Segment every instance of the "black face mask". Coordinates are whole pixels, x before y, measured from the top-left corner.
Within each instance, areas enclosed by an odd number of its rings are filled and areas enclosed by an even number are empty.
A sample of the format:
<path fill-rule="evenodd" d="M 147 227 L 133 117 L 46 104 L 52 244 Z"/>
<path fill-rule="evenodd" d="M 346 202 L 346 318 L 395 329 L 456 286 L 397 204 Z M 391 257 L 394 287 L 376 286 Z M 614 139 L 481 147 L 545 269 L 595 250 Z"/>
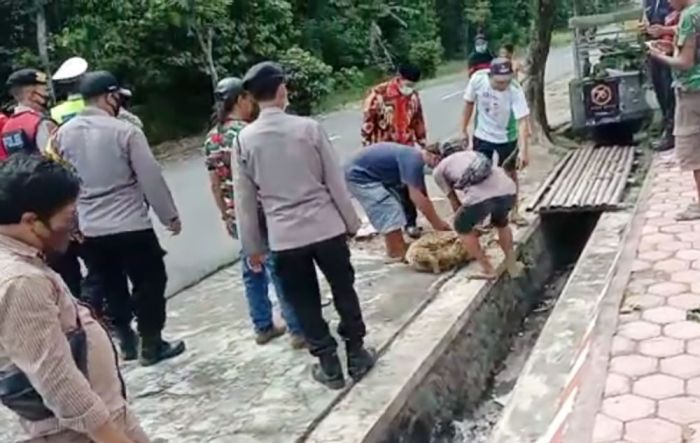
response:
<path fill-rule="evenodd" d="M 110 94 L 107 99 L 107 103 L 110 107 L 112 110 L 113 116 L 118 116 L 121 108 L 123 104 L 123 99 L 121 95 L 117 94 Z M 109 97 L 113 98 L 111 99 L 113 100 L 109 100 Z"/>
<path fill-rule="evenodd" d="M 52 100 L 50 95 L 45 95 L 35 91 L 33 93 L 32 99 L 43 108 L 47 109 L 51 106 L 51 102 Z M 34 97 L 38 97 L 39 99 L 40 100 L 35 100 Z"/>

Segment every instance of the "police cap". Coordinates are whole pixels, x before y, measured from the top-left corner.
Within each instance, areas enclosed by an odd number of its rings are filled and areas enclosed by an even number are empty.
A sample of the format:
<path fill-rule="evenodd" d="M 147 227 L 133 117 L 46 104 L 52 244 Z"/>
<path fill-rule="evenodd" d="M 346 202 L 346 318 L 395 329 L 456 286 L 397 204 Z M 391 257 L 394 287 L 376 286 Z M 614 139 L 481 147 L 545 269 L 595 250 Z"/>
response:
<path fill-rule="evenodd" d="M 80 94 L 85 98 L 91 98 L 110 93 L 118 93 L 127 97 L 128 93 L 126 89 L 121 88 L 115 76 L 109 72 L 105 71 L 95 71 L 86 73 L 82 79 L 80 85 Z"/>
<path fill-rule="evenodd" d="M 27 68 L 16 71 L 9 76 L 6 85 L 10 88 L 39 85 L 46 85 L 48 82 L 48 78 L 46 74 L 35 69 Z"/>
<path fill-rule="evenodd" d="M 257 64 L 250 68 L 243 79 L 243 88 L 253 93 L 261 87 L 269 85 L 272 82 L 285 82 L 285 75 L 282 66 L 274 62 L 266 61 Z"/>

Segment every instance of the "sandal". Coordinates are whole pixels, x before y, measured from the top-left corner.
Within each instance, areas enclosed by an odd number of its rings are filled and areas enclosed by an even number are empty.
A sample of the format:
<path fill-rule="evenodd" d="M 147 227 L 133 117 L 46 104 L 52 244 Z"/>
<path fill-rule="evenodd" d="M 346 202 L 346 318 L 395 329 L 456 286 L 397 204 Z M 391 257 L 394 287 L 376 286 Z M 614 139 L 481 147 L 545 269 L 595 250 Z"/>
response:
<path fill-rule="evenodd" d="M 690 204 L 684 211 L 680 213 L 675 216 L 675 220 L 680 222 L 700 220 L 700 206 L 697 204 Z"/>
<path fill-rule="evenodd" d="M 519 214 L 511 216 L 511 222 L 517 227 L 525 227 L 529 225 L 529 221 Z"/>
<path fill-rule="evenodd" d="M 482 272 L 477 273 L 472 275 L 469 275 L 467 278 L 471 280 L 477 280 L 492 281 L 496 280 L 498 276 L 494 273 L 495 274 L 490 274 Z"/>

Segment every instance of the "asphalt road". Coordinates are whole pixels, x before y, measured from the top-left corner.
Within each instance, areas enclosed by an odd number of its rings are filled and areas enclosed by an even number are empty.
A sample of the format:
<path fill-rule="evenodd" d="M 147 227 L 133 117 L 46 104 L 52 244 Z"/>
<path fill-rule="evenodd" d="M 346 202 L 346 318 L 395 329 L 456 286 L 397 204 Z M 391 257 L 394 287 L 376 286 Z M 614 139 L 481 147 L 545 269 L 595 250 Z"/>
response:
<path fill-rule="evenodd" d="M 210 194 L 206 172 L 201 156 L 164 165 L 165 175 L 174 195 L 183 223 L 183 233 L 177 237 L 172 237 L 157 226 L 157 230 L 164 248 L 168 251 L 166 261 L 169 277 L 168 293 L 171 295 L 238 257 L 240 245 L 227 236 Z M 420 91 L 430 140 L 436 140 L 451 136 L 458 131 L 460 114 L 462 109 L 462 93 L 466 85 L 466 78 L 430 86 Z M 319 117 L 335 146 L 341 159 L 345 162 L 360 146 L 359 130 L 362 116 L 358 105 L 348 109 Z M 573 69 L 572 52 L 570 46 L 552 49 L 547 68 L 547 82 L 554 81 L 570 74 Z"/>

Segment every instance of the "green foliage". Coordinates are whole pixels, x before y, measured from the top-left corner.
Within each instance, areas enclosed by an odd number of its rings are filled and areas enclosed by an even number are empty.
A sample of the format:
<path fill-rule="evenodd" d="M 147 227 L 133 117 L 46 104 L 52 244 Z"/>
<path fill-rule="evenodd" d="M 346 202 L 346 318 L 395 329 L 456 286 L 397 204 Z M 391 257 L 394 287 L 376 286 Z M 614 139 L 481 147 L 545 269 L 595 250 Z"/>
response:
<path fill-rule="evenodd" d="M 331 67 L 307 51 L 295 46 L 286 51 L 280 58 L 280 62 L 284 67 L 287 74 L 288 81 L 289 97 L 292 109 L 297 113 L 303 115 L 310 115 L 320 100 L 332 91 L 333 81 Z"/>
<path fill-rule="evenodd" d="M 409 61 L 414 64 L 421 67 L 423 75 L 433 78 L 442 59 L 443 50 L 439 39 L 434 40 L 420 41 L 412 44 L 409 53 Z"/>
<path fill-rule="evenodd" d="M 364 85 L 365 75 L 359 68 L 353 66 L 349 68 L 342 68 L 336 71 L 333 76 L 334 86 L 335 90 L 340 90 L 355 89 Z"/>
<path fill-rule="evenodd" d="M 409 61 L 419 65 L 427 78 L 435 74 L 444 57 L 465 60 L 477 30 L 486 32 L 493 46 L 505 41 L 523 44 L 532 20 L 531 0 L 118 0 L 0 0 L 0 83 L 14 69 L 24 66 L 39 66 L 35 19 L 38 5 L 43 4 L 49 30 L 48 52 L 54 70 L 66 57 L 80 55 L 87 59 L 93 69 L 109 69 L 135 91 L 135 105 L 144 118 L 150 136 L 160 138 L 174 137 L 203 129 L 210 106 L 212 80 L 225 75 L 242 75 L 251 64 L 266 59 L 281 60 L 292 73 L 292 105 L 301 113 L 310 113 L 331 94 L 341 98 L 347 90 L 365 90 L 370 83 L 393 73 L 397 64 Z M 557 23 L 563 25 L 571 13 L 572 1 L 578 1 L 586 12 L 595 12 L 614 3 L 597 0 L 559 0 Z"/>

